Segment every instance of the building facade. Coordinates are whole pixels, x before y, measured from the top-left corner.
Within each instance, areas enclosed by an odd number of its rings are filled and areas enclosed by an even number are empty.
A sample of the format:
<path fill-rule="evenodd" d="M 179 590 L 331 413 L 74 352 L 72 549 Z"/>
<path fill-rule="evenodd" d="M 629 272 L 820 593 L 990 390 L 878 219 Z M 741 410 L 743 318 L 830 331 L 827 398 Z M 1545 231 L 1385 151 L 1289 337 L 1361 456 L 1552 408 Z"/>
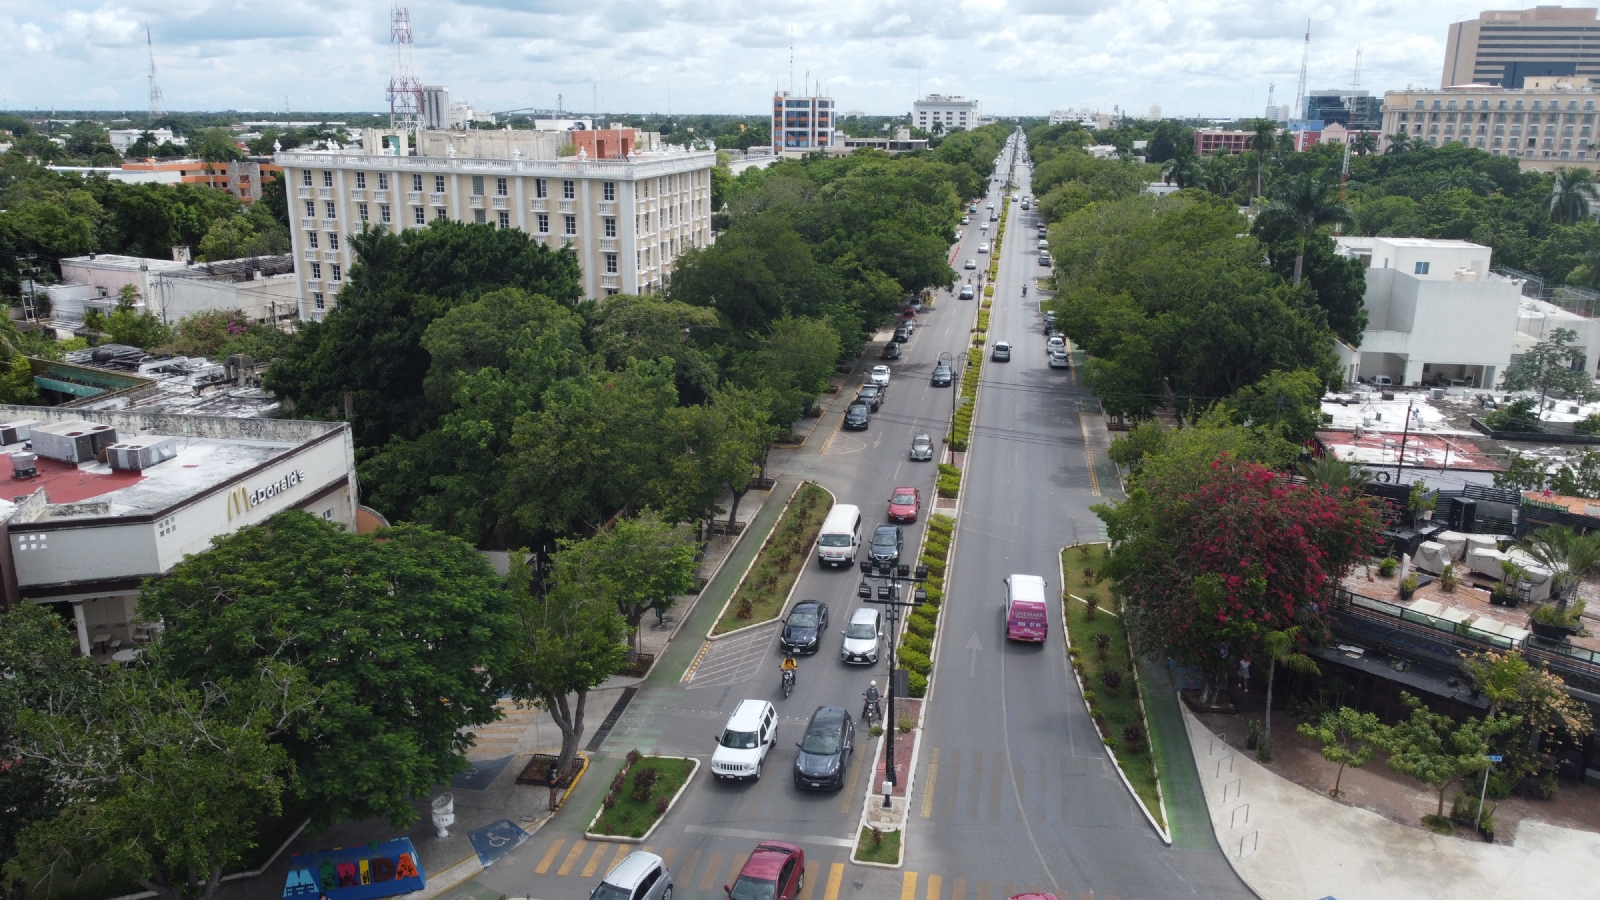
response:
<path fill-rule="evenodd" d="M 261 196 L 264 180 L 281 176 L 281 167 L 264 158 L 251 158 L 227 163 L 209 163 L 196 159 L 152 159 L 127 161 L 123 164 L 122 171 L 132 174 L 149 173 L 150 177 L 164 181 L 199 184 L 230 192 L 243 203 L 249 204 Z"/>
<path fill-rule="evenodd" d="M 1596 102 L 1600 94 L 1588 79 L 1552 78 L 1529 78 L 1524 88 L 1503 88 L 1486 85 L 1470 85 L 1437 90 L 1391 91 L 1385 95 L 1382 132 L 1385 150 L 1398 133 L 1437 146 L 1456 142 L 1499 155 L 1517 157 L 1524 168 L 1546 170 L 1562 164 L 1592 167 L 1596 164 Z"/>
<path fill-rule="evenodd" d="M 803 96 L 784 91 L 774 94 L 771 127 L 774 145 L 779 153 L 794 156 L 826 149 L 836 145 L 835 101 L 827 97 Z"/>
<path fill-rule="evenodd" d="M 1310 91 L 1306 97 L 1302 116 L 1303 120 L 1337 123 L 1349 131 L 1378 131 L 1382 122 L 1383 100 L 1364 90 L 1330 89 Z"/>
<path fill-rule="evenodd" d="M 912 120 L 915 126 L 929 132 L 935 131 L 934 125 L 938 123 L 940 131 L 949 132 L 957 129 L 968 130 L 978 126 L 979 102 L 960 95 L 929 94 L 913 103 Z"/>
<path fill-rule="evenodd" d="M 213 538 L 263 521 L 281 510 L 300 509 L 352 529 L 356 525 L 357 491 L 352 438 L 344 423 L 86 411 L 80 409 L 2 406 L 4 453 L 21 453 L 22 466 L 13 477 L 13 500 L 0 503 L 0 606 L 29 602 L 54 608 L 74 629 L 81 653 L 102 662 L 125 659 L 117 653 L 134 650 L 151 635 L 136 613 L 143 580 L 164 574 L 189 555 L 207 551 Z M 6 464 L 17 468 L 17 455 Z"/>
<path fill-rule="evenodd" d="M 186 138 L 175 134 L 168 128 L 159 128 L 154 130 L 134 129 L 109 129 L 107 139 L 119 155 L 127 156 L 130 148 L 146 133 L 152 136 L 155 146 L 159 146 L 165 142 L 177 147 L 187 146 Z"/>
<path fill-rule="evenodd" d="M 1218 150 L 1223 150 L 1232 156 L 1246 152 L 1252 147 L 1254 133 L 1249 131 L 1217 129 L 1196 129 L 1193 134 L 1196 155 L 1207 156 Z"/>
<path fill-rule="evenodd" d="M 320 319 L 332 308 L 353 260 L 346 237 L 368 225 L 399 229 L 420 228 L 442 219 L 521 230 L 551 248 L 573 253 L 582 268 L 582 288 L 586 297 L 661 291 L 675 259 L 688 248 L 710 243 L 710 177 L 716 153 L 664 149 L 633 153 L 625 159 L 594 159 L 585 157 L 536 158 L 538 131 L 476 131 L 462 134 L 422 132 L 416 154 L 354 151 L 285 151 L 276 155 L 286 177 L 301 318 Z M 374 136 L 368 146 L 386 146 Z"/>
<path fill-rule="evenodd" d="M 1600 77 L 1600 27 L 1595 8 L 1566 8 L 1555 6 L 1537 6 L 1531 9 L 1483 11 L 1478 18 L 1454 23 L 1449 28 L 1440 88 L 1485 83 L 1508 88 L 1524 88 L 1527 77 L 1574 76 L 1581 78 Z"/>

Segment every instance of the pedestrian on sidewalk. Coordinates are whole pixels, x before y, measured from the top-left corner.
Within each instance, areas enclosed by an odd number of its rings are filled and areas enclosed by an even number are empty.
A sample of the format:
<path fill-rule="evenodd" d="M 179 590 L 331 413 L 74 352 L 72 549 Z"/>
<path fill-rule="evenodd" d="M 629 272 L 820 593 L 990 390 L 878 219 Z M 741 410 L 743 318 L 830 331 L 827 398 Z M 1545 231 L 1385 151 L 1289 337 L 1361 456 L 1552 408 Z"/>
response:
<path fill-rule="evenodd" d="M 1245 693 L 1248 693 L 1248 688 L 1251 662 L 1249 658 L 1245 657 L 1240 660 L 1239 671 L 1239 679 L 1241 687 Z"/>
<path fill-rule="evenodd" d="M 559 804 L 559 777 L 557 764 L 552 762 L 547 773 L 546 780 L 549 791 L 549 808 L 551 812 L 557 811 Z"/>

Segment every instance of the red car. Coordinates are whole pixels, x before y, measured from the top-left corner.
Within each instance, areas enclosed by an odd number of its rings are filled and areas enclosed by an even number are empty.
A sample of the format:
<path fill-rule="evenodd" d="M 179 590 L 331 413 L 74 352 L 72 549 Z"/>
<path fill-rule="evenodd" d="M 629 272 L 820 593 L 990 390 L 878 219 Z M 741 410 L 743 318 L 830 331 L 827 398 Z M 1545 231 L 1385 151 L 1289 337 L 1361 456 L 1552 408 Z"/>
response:
<path fill-rule="evenodd" d="M 746 862 L 734 884 L 724 888 L 730 900 L 796 900 L 804 886 L 805 854 L 799 846 L 783 842 L 767 841 L 759 844 Z"/>
<path fill-rule="evenodd" d="M 892 522 L 916 522 L 920 511 L 920 493 L 917 488 L 906 486 L 896 487 L 888 501 L 888 520 Z"/>
<path fill-rule="evenodd" d="M 901 311 L 900 317 L 904 320 L 916 320 L 918 317 L 917 311 L 913 308 L 907 307 Z"/>

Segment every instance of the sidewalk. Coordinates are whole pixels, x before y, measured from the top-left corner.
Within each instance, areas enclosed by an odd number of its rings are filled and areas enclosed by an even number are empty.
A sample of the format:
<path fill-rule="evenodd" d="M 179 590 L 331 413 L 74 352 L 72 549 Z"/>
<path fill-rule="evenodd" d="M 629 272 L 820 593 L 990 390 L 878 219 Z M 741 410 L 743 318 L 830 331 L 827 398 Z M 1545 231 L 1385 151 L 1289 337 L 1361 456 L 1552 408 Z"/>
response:
<path fill-rule="evenodd" d="M 1179 703 L 1218 843 L 1242 879 L 1264 900 L 1310 900 L 1332 896 L 1342 900 L 1546 900 L 1550 898 L 1600 898 L 1600 835 L 1526 819 L 1519 827 L 1515 845 L 1492 844 L 1440 835 L 1399 824 L 1370 811 L 1345 805 L 1275 775 L 1207 729 Z"/>

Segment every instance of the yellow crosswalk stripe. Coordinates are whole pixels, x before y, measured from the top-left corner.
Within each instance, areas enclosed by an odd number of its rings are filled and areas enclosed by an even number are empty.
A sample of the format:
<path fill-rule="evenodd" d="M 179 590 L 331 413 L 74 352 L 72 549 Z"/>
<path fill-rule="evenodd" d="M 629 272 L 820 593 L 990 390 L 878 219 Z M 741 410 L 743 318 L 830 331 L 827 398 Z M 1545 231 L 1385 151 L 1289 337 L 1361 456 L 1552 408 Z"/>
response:
<path fill-rule="evenodd" d="M 583 879 L 588 879 L 594 876 L 605 853 L 608 848 L 608 844 L 601 842 L 595 842 L 593 851 L 586 861 L 582 874 Z"/>
<path fill-rule="evenodd" d="M 586 842 L 575 840 L 571 848 L 557 872 L 558 876 L 568 876 L 582 853 Z"/>
<path fill-rule="evenodd" d="M 942 883 L 942 876 L 938 875 L 930 875 L 927 882 L 926 896 L 926 900 L 940 900 L 940 895 Z"/>
<path fill-rule="evenodd" d="M 903 873 L 903 880 L 901 894 L 901 900 L 916 900 L 915 896 L 918 877 L 918 873 L 914 871 L 907 871 Z"/>
<path fill-rule="evenodd" d="M 823 900 L 837 900 L 844 872 L 844 864 L 835 862 L 831 867 L 827 886 Z"/>
<path fill-rule="evenodd" d="M 619 843 L 606 870 L 608 872 L 618 864 L 627 855 L 634 849 L 633 845 L 623 843 Z"/>
<path fill-rule="evenodd" d="M 699 891 L 710 891 L 715 883 L 716 876 L 719 872 L 724 855 L 723 851 L 715 851 L 711 856 L 706 866 L 699 885 Z"/>
<path fill-rule="evenodd" d="M 814 859 L 807 862 L 804 875 L 804 884 L 796 900 L 811 900 L 820 864 Z"/>
<path fill-rule="evenodd" d="M 951 900 L 966 900 L 966 878 L 954 878 L 952 884 L 952 893 Z"/>
<path fill-rule="evenodd" d="M 920 818 L 930 818 L 933 807 L 934 793 L 936 789 L 940 749 L 936 747 L 931 750 L 929 763 L 927 769 L 927 783 L 920 812 Z"/>
<path fill-rule="evenodd" d="M 671 871 L 677 851 L 677 847 L 670 847 L 660 853 L 664 863 L 670 872 Z"/>
<path fill-rule="evenodd" d="M 744 866 L 750 855 L 749 853 L 736 855 L 723 883 L 724 886 L 731 886 Z"/>
<path fill-rule="evenodd" d="M 566 838 L 558 838 L 550 846 L 536 867 L 535 873 L 541 875 L 546 874 L 555 858 L 565 843 Z"/>

